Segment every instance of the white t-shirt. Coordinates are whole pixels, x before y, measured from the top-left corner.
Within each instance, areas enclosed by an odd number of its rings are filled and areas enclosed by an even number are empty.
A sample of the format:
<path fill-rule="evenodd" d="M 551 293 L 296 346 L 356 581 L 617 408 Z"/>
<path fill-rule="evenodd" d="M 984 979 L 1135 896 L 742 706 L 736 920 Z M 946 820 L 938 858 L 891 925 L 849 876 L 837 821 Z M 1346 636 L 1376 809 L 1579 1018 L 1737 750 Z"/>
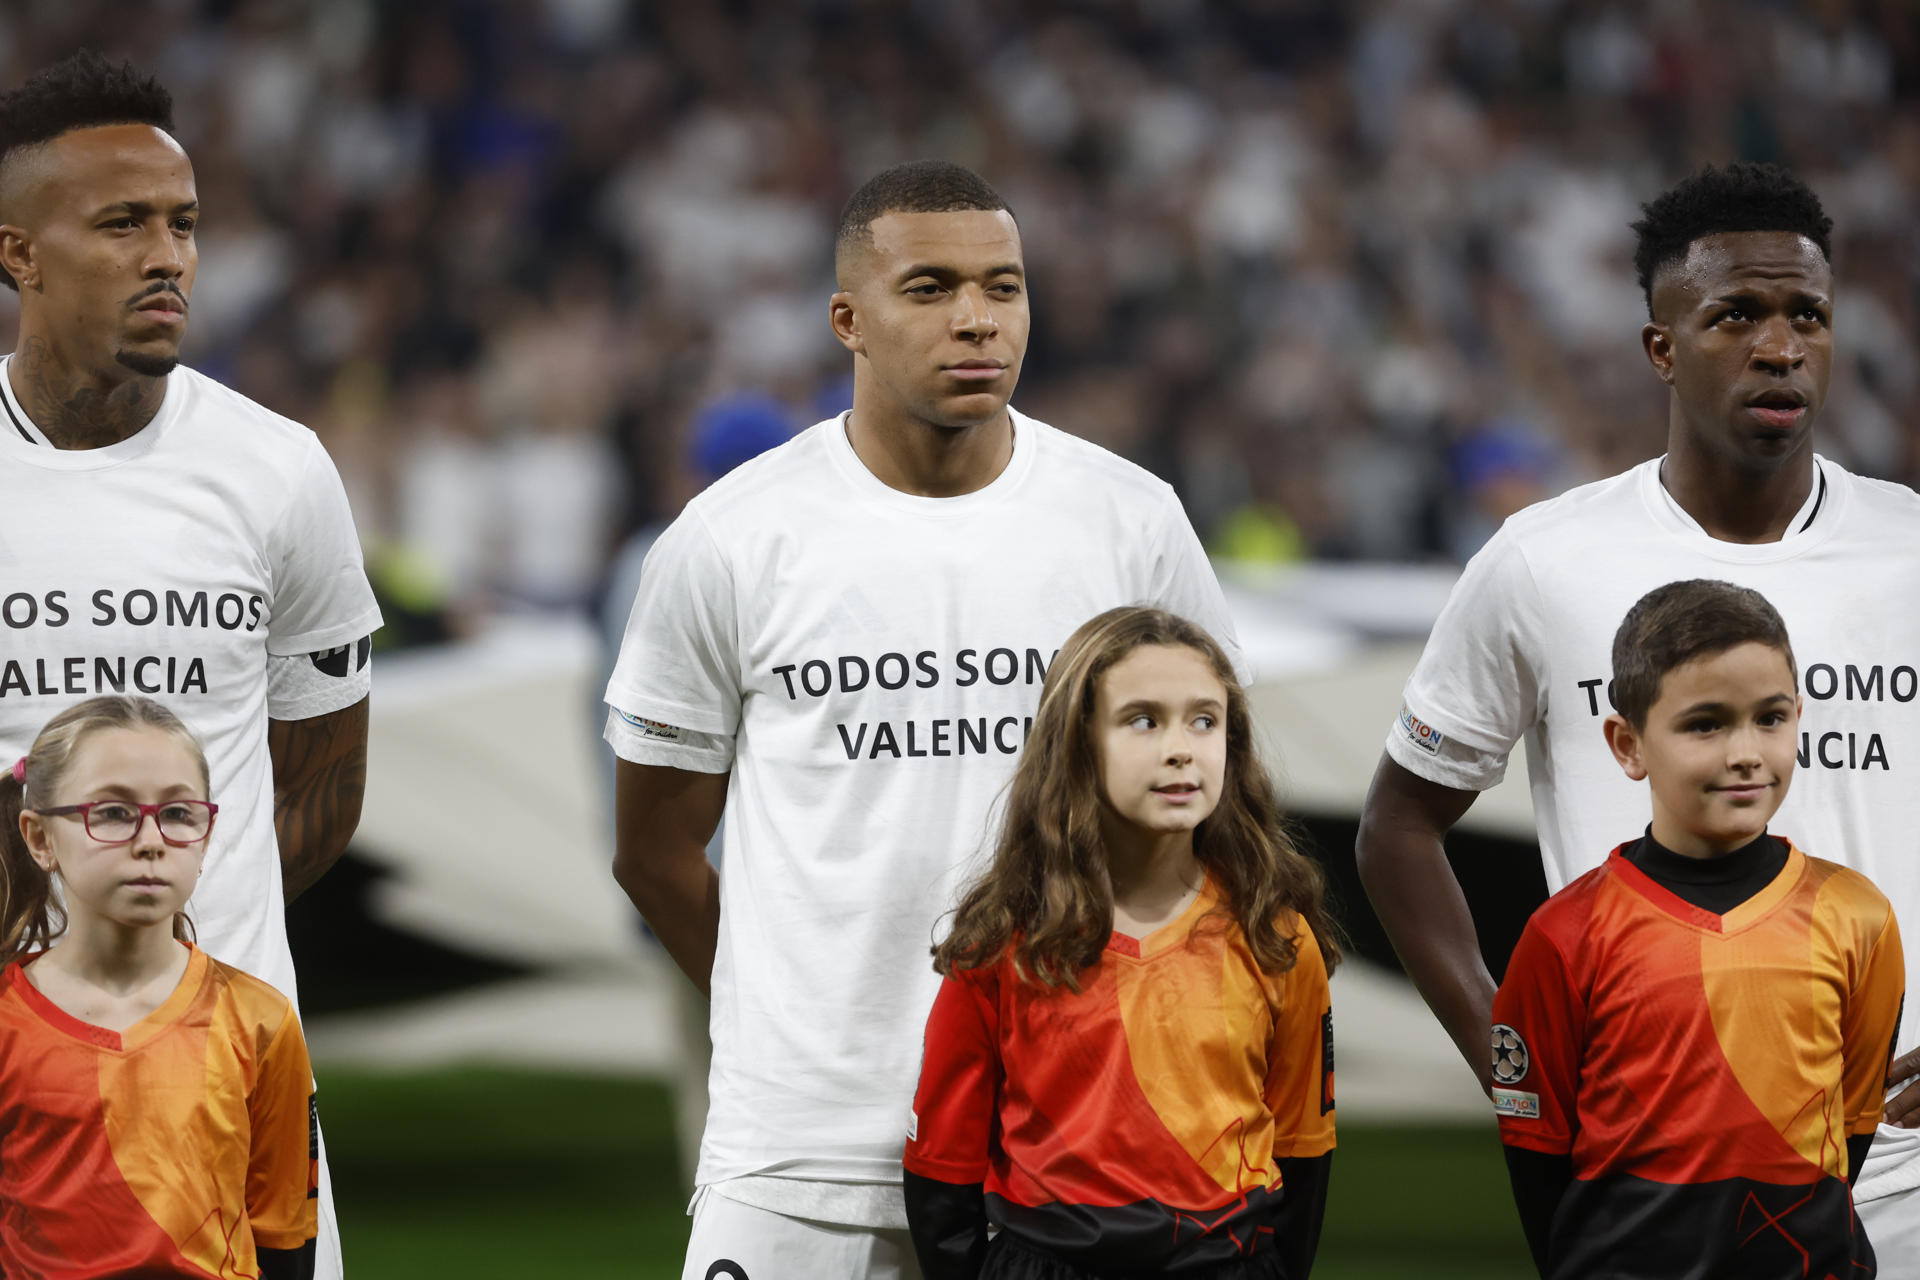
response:
<path fill-rule="evenodd" d="M 1787 622 L 1804 697 L 1799 762 L 1789 794 L 1770 827 L 1809 852 L 1864 872 L 1901 913 L 1920 913 L 1920 611 L 1920 495 L 1899 485 L 1854 476 L 1818 457 L 1814 490 L 1779 542 L 1753 545 L 1713 540 L 1660 484 L 1658 459 L 1515 514 L 1469 563 L 1438 620 L 1405 692 L 1402 716 L 1388 734 L 1388 755 L 1417 775 L 1449 787 L 1481 791 L 1499 782 L 1514 743 L 1525 736 L 1533 805 L 1548 885 L 1553 892 L 1602 862 L 1612 848 L 1640 836 L 1651 817 L 1648 787 L 1625 778 L 1603 739 L 1614 634 L 1629 608 L 1655 586 L 1694 577 L 1729 581 L 1764 594 Z M 1920 1133 L 1883 1126 L 1856 1191 L 1862 1199 L 1920 1185 Z M 1920 1045 L 1920 1018 L 1905 1019 L 1898 1051 Z M 1920 990 L 1920 946 L 1908 957 L 1908 991 Z"/>
<path fill-rule="evenodd" d="M 1104 450 L 1016 413 L 1013 456 L 1001 476 L 973 494 L 937 500 L 891 490 L 858 461 L 840 417 L 820 423 L 714 484 L 664 532 L 647 560 L 609 692 L 609 742 L 628 761 L 732 774 L 727 803 L 719 943 L 713 975 L 711 1107 L 696 1180 L 704 1186 L 761 1174 L 802 1181 L 807 1216 L 862 1226 L 905 1226 L 897 1182 L 924 1026 L 938 983 L 929 952 L 938 922 L 989 847 L 990 811 L 1015 765 L 1048 663 L 1072 630 L 1118 604 L 1153 603 L 1194 620 L 1238 656 L 1221 590 L 1175 495 L 1167 484 Z M 802 1200 L 767 1195 L 752 1200 L 786 1212 Z"/>
<path fill-rule="evenodd" d="M 314 433 L 183 366 L 168 376 L 162 405 L 145 428 L 120 443 L 88 450 L 53 449 L 27 418 L 0 363 L 0 664 L 0 760 L 10 767 L 54 714 L 89 697 L 111 693 L 150 695 L 180 716 L 207 751 L 218 816 L 201 878 L 187 909 L 202 949 L 297 998 L 286 933 L 267 734 L 267 718 L 304 719 L 350 705 L 366 694 L 365 638 L 381 625 L 342 484 Z"/>

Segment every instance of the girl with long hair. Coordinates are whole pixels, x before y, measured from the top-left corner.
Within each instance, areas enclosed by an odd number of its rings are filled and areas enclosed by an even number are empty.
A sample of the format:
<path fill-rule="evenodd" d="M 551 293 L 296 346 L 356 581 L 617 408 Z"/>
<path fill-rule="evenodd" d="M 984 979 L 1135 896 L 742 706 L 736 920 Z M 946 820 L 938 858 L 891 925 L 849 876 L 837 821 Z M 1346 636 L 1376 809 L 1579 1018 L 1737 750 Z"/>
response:
<path fill-rule="evenodd" d="M 1078 629 L 1055 658 L 1014 780 L 992 865 L 965 893 L 934 961 L 945 979 L 928 1022 L 922 1070 L 905 1153 L 907 1216 L 927 1280 L 1063 1280 L 1159 1274 L 1225 1280 L 1298 1280 L 1308 1274 L 1318 1240 L 1334 1140 L 1329 972 L 1340 956 L 1318 869 L 1290 841 L 1271 782 L 1258 757 L 1245 694 L 1218 644 L 1199 627 L 1160 610 L 1132 606 L 1102 613 Z"/>
<path fill-rule="evenodd" d="M 67 709 L 43 727 L 25 758 L 0 768 L 0 1276 L 310 1277 L 316 1224 L 311 1072 L 298 1020 L 287 998 L 265 983 L 208 957 L 194 945 L 184 909 L 199 875 L 217 814 L 203 750 L 185 725 L 162 705 L 144 698 L 99 696 Z"/>

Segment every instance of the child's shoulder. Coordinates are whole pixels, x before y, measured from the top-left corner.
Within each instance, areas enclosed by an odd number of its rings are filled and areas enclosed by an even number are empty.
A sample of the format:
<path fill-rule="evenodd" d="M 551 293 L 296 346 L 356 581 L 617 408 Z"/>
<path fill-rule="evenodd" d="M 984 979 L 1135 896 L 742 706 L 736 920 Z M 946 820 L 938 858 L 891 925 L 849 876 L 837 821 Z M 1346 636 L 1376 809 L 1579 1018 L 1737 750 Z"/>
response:
<path fill-rule="evenodd" d="M 1892 904 L 1874 882 L 1860 871 L 1801 850 L 1806 859 L 1810 884 L 1822 904 L 1878 928 L 1894 917 Z"/>
<path fill-rule="evenodd" d="M 279 1035 L 291 1019 L 297 1026 L 297 1016 L 290 998 L 269 983 L 243 970 L 209 956 L 209 981 L 215 988 L 215 999 L 229 1008 L 240 1026 L 252 1034 L 262 1049 Z"/>
<path fill-rule="evenodd" d="M 1552 895 L 1535 910 L 1532 920 L 1545 928 L 1580 931 L 1587 927 L 1598 899 L 1618 873 L 1612 852 L 1602 863 L 1574 879 Z"/>

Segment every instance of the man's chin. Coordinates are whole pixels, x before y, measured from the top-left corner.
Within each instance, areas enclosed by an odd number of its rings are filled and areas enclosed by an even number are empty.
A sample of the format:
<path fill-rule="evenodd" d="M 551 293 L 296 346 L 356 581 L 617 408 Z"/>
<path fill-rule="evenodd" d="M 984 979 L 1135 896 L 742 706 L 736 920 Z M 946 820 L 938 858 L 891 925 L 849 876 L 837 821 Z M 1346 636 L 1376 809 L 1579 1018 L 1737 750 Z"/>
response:
<path fill-rule="evenodd" d="M 130 349 L 122 349 L 115 352 L 115 360 L 122 366 L 143 377 L 156 378 L 164 377 L 171 373 L 179 362 L 177 352 L 163 353 L 144 352 Z"/>
<path fill-rule="evenodd" d="M 938 427 L 953 430 L 965 430 L 997 421 L 1005 414 L 1009 399 L 984 393 L 950 398 L 936 405 L 934 412 L 927 419 Z"/>

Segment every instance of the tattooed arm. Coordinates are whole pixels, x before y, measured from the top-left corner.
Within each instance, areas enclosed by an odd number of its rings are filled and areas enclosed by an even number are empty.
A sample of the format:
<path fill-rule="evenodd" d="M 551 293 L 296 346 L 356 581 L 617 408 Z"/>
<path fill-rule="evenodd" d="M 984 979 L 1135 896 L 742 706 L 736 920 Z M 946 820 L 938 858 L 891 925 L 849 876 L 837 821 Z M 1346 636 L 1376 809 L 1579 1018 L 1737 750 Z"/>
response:
<path fill-rule="evenodd" d="M 345 851 L 360 818 L 365 782 L 369 700 L 365 698 L 343 709 L 301 720 L 268 720 L 268 738 L 275 792 L 275 824 L 282 864 L 284 895 L 289 902 L 315 883 Z"/>

